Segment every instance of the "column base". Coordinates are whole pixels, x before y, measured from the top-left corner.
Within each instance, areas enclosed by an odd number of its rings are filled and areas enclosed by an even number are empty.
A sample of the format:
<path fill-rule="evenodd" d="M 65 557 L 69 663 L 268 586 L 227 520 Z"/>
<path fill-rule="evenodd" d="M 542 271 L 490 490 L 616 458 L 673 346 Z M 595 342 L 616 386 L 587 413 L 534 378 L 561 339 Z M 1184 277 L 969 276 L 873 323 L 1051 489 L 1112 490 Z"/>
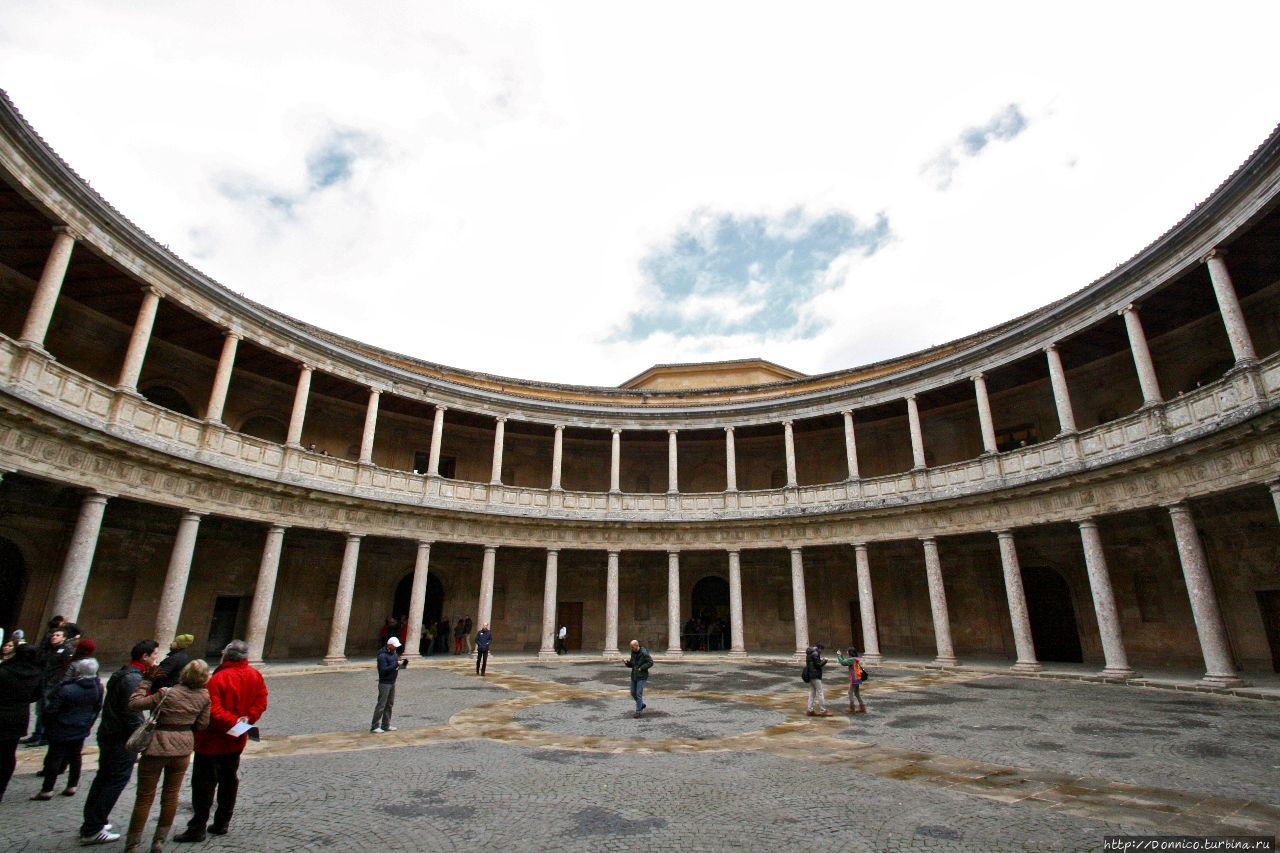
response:
<path fill-rule="evenodd" d="M 932 665 L 947 667 L 954 667 L 959 665 L 959 662 L 957 658 L 953 656 L 938 656 L 932 661 Z"/>
<path fill-rule="evenodd" d="M 883 657 L 880 653 L 873 654 L 865 653 L 860 655 L 860 659 L 863 663 L 870 664 L 879 664 L 883 663 Z"/>
<path fill-rule="evenodd" d="M 732 649 L 727 652 L 727 657 L 738 659 L 745 658 L 748 656 L 745 649 Z"/>
<path fill-rule="evenodd" d="M 540 649 L 537 656 L 541 660 L 553 660 L 560 656 L 555 653 L 554 649 Z"/>
<path fill-rule="evenodd" d="M 348 663 L 348 660 L 346 656 L 326 656 L 322 661 L 322 665 L 329 666 L 340 665 Z"/>
<path fill-rule="evenodd" d="M 670 649 L 663 653 L 663 657 L 670 658 L 683 658 L 683 651 L 679 649 L 672 650 Z"/>
<path fill-rule="evenodd" d="M 1246 686 L 1246 682 L 1237 676 L 1230 674 L 1207 674 L 1197 682 L 1198 685 L 1217 688 L 1233 688 Z"/>
<path fill-rule="evenodd" d="M 1009 668 L 1014 672 L 1026 673 L 1041 672 L 1045 668 L 1037 662 L 1017 662 Z"/>
<path fill-rule="evenodd" d="M 1109 667 L 1104 669 L 1098 674 L 1103 678 L 1126 679 L 1131 679 L 1135 678 L 1139 675 L 1135 670 L 1127 668 L 1113 668 Z"/>
<path fill-rule="evenodd" d="M 608 659 L 610 658 L 619 659 L 626 657 L 620 650 L 610 650 L 606 649 L 601 652 L 601 657 Z"/>
<path fill-rule="evenodd" d="M 807 650 L 796 650 L 792 656 L 792 661 L 800 663 L 807 663 Z"/>

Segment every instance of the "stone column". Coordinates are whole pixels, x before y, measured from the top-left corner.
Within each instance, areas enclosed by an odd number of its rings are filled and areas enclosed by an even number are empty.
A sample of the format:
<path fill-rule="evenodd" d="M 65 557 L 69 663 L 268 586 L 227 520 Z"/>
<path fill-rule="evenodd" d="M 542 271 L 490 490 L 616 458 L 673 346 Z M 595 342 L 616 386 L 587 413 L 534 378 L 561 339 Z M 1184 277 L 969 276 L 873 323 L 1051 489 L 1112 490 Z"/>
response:
<path fill-rule="evenodd" d="M 728 426 L 724 428 L 725 433 L 726 461 L 726 491 L 731 492 L 737 491 L 736 466 L 736 453 L 734 433 L 734 427 Z"/>
<path fill-rule="evenodd" d="M 984 374 L 978 373 L 973 376 L 983 447 L 986 454 L 994 454 L 998 452 L 993 420 L 986 381 Z"/>
<path fill-rule="evenodd" d="M 954 653 L 949 623 L 949 617 L 945 589 L 936 540 L 930 536 L 922 539 L 924 550 L 927 579 L 937 650 L 937 655 L 933 663 L 942 666 L 956 666 L 958 661 Z"/>
<path fill-rule="evenodd" d="M 78 518 L 68 548 L 53 600 L 53 615 L 62 615 L 67 621 L 75 622 L 78 618 L 89 576 L 108 498 L 105 494 L 93 492 L 83 498 Z"/>
<path fill-rule="evenodd" d="M 255 664 L 262 663 L 282 548 L 285 526 L 273 525 L 268 528 L 248 621 L 246 640 L 249 647 L 249 660 Z"/>
<path fill-rule="evenodd" d="M 843 420 L 848 480 L 855 480 L 860 478 L 856 447 L 855 431 L 852 410 L 846 410 L 841 413 Z"/>
<path fill-rule="evenodd" d="M 1255 361 L 1256 357 L 1250 334 L 1221 250 L 1213 250 L 1205 258 L 1215 295 L 1237 365 Z"/>
<path fill-rule="evenodd" d="M 229 331 L 224 334 L 224 341 L 216 371 L 213 385 L 206 410 L 206 420 L 221 423 L 237 350 L 241 336 L 234 332 Z"/>
<path fill-rule="evenodd" d="M 679 551 L 668 551 L 668 629 L 669 637 L 667 655 L 674 657 L 682 656 L 681 638 L 680 581 Z"/>
<path fill-rule="evenodd" d="M 137 315 L 116 385 L 117 389 L 136 393 L 138 380 L 149 343 L 160 298 L 159 291 L 151 287 L 144 287 L 142 302 Z"/>
<path fill-rule="evenodd" d="M 496 557 L 497 545 L 485 545 L 482 563 L 481 580 L 478 614 L 478 627 L 491 622 L 494 591 Z"/>
<path fill-rule="evenodd" d="M 501 485 L 502 479 L 503 449 L 506 417 L 497 417 L 496 421 L 490 484 L 495 485 Z"/>
<path fill-rule="evenodd" d="M 552 659 L 556 657 L 555 648 L 555 639 L 559 627 L 556 623 L 557 589 L 558 585 L 558 550 L 548 549 L 546 556 L 542 618 L 542 631 L 539 658 Z"/>
<path fill-rule="evenodd" d="M 1008 530 L 997 530 L 1004 580 L 1016 651 L 1016 661 L 1011 670 L 1023 672 L 1036 672 L 1044 669 L 1037 660 L 1021 576 L 1020 567 L 1013 533 Z"/>
<path fill-rule="evenodd" d="M 154 638 L 166 648 L 176 635 L 190 572 L 200 520 L 203 514 L 187 511 L 180 519 L 172 549 L 161 593 Z"/>
<path fill-rule="evenodd" d="M 359 553 L 362 534 L 347 534 L 332 620 L 328 651 L 322 662 L 329 665 L 345 663 L 347 659 L 345 653 L 358 564 Z"/>
<path fill-rule="evenodd" d="M 435 408 L 431 443 L 429 451 L 429 458 L 427 476 L 438 477 L 445 413 L 449 407 L 438 404 Z"/>
<path fill-rule="evenodd" d="M 862 651 L 861 659 L 868 664 L 879 663 L 882 659 L 878 639 L 878 631 L 869 562 L 868 548 L 865 543 L 854 543 L 860 613 L 863 632 L 863 642 L 865 647 Z"/>
<path fill-rule="evenodd" d="M 562 490 L 563 439 L 565 426 L 561 423 L 554 426 L 553 458 L 550 490 Z"/>
<path fill-rule="evenodd" d="M 1060 425 L 1060 434 L 1076 432 L 1076 425 L 1064 371 L 1059 352 L 1056 345 L 1050 345 L 1044 349 L 1047 357 L 1051 383 L 1055 404 Z"/>
<path fill-rule="evenodd" d="M 608 551 L 607 557 L 606 599 L 605 618 L 605 635 L 603 647 L 603 655 L 607 657 L 616 657 L 620 656 L 618 637 L 619 611 L 619 563 L 620 551 Z"/>
<path fill-rule="evenodd" d="M 1132 303 L 1119 310 L 1124 321 L 1145 405 L 1150 405 L 1162 402 L 1162 395 L 1145 334 L 1136 308 Z"/>
<path fill-rule="evenodd" d="M 610 492 L 616 493 L 620 491 L 620 429 L 615 428 L 611 430 L 612 437 L 611 452 L 610 487 Z"/>
<path fill-rule="evenodd" d="M 300 364 L 294 401 L 287 433 L 286 445 L 297 448 L 301 446 L 301 437 L 307 408 L 312 372 L 312 368 L 306 364 Z"/>
<path fill-rule="evenodd" d="M 423 617 L 428 579 L 431 542 L 418 540 L 413 577 L 411 584 L 411 594 L 409 616 L 404 642 L 403 657 L 417 659 L 420 655 L 420 648 L 423 630 Z"/>
<path fill-rule="evenodd" d="M 380 390 L 370 387 L 360 448 L 359 462 L 365 464 L 371 464 L 379 408 Z"/>
<path fill-rule="evenodd" d="M 677 440 L 678 430 L 668 430 L 668 494 L 677 494 L 679 491 L 678 480 L 678 442 Z"/>
<path fill-rule="evenodd" d="M 914 468 L 921 469 L 927 467 L 926 462 L 918 404 L 915 394 L 906 397 L 908 414 L 910 437 Z"/>
<path fill-rule="evenodd" d="M 19 338 L 20 342 L 42 349 L 44 341 L 56 304 L 76 239 L 71 229 L 65 226 L 55 226 L 53 230 L 55 234 L 54 242 L 44 266 L 24 322 Z"/>
<path fill-rule="evenodd" d="M 729 582 L 729 598 L 731 641 L 729 657 L 746 657 L 744 634 L 740 559 L 740 551 L 736 549 L 729 549 L 728 554 Z"/>
<path fill-rule="evenodd" d="M 1085 519 L 1078 522 L 1090 586 L 1103 649 L 1105 665 L 1101 675 L 1118 678 L 1133 678 L 1136 674 L 1129 666 L 1122 639 L 1119 619 L 1097 523 L 1092 519 Z"/>
<path fill-rule="evenodd" d="M 1181 502 L 1167 507 L 1172 520 L 1177 548 L 1206 668 L 1206 672 L 1200 683 L 1218 687 L 1235 687 L 1243 683 L 1237 675 L 1218 601 L 1213 585 L 1202 543 L 1189 507 Z"/>
<path fill-rule="evenodd" d="M 793 598 L 793 614 L 796 646 L 795 657 L 804 660 L 810 643 L 807 621 L 807 603 L 805 587 L 804 570 L 801 548 L 790 548 L 791 575 Z"/>
<path fill-rule="evenodd" d="M 786 467 L 786 488 L 798 488 L 798 479 L 796 467 L 796 458 L 792 420 L 783 421 L 784 431 L 784 444 Z"/>

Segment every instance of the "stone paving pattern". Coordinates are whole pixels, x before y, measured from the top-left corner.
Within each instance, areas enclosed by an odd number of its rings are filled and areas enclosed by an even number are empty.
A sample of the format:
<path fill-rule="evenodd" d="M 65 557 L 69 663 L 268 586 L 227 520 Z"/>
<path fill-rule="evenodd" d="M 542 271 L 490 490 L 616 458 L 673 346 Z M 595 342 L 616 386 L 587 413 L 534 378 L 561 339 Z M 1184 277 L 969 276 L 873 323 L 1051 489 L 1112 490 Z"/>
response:
<path fill-rule="evenodd" d="M 1280 824 L 1280 709 L 1275 702 L 980 674 L 879 669 L 864 691 L 870 714 L 816 719 L 804 716 L 805 688 L 791 662 L 658 662 L 648 690 L 646 718 L 633 720 L 626 668 L 598 660 L 491 661 L 487 678 L 477 678 L 464 658 L 412 665 L 398 685 L 395 734 L 368 734 L 376 681 L 371 670 L 268 676 L 272 704 L 263 722 L 264 739 L 245 754 L 240 802 L 231 834 L 199 845 L 171 845 L 171 849 L 197 851 L 569 849 L 1042 850 L 1101 849 L 1104 835 L 1164 832 L 1273 835 Z M 84 796 L 29 803 L 42 750 L 21 750 L 19 770 L 0 809 L 0 850 L 47 851 L 73 848 Z M 829 707 L 838 712 L 845 698 L 841 669 L 827 679 Z M 117 825 L 126 823 L 134 792 L 131 785 L 112 814 Z M 93 758 L 87 756 L 83 793 L 92 777 Z M 189 786 L 178 817 L 189 814 Z"/>

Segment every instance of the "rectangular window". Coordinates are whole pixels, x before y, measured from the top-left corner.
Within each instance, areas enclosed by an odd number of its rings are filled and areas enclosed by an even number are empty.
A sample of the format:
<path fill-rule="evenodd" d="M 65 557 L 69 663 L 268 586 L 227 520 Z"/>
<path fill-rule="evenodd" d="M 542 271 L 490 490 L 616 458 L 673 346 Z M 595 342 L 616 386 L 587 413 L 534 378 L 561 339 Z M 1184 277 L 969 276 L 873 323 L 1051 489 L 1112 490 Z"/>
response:
<path fill-rule="evenodd" d="M 1005 452 L 1041 442 L 1039 430 L 1034 423 L 1025 423 L 1007 429 L 996 432 L 996 443 L 998 452 Z"/>

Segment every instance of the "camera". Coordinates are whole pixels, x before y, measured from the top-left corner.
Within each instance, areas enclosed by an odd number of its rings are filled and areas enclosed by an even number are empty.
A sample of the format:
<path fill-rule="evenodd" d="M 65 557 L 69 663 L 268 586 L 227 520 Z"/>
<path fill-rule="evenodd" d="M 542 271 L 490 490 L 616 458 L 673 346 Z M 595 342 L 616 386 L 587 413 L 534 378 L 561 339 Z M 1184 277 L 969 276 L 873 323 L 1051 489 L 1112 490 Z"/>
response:
<path fill-rule="evenodd" d="M 402 658 L 399 662 L 399 667 L 402 669 L 407 669 L 409 662 L 407 659 Z"/>

